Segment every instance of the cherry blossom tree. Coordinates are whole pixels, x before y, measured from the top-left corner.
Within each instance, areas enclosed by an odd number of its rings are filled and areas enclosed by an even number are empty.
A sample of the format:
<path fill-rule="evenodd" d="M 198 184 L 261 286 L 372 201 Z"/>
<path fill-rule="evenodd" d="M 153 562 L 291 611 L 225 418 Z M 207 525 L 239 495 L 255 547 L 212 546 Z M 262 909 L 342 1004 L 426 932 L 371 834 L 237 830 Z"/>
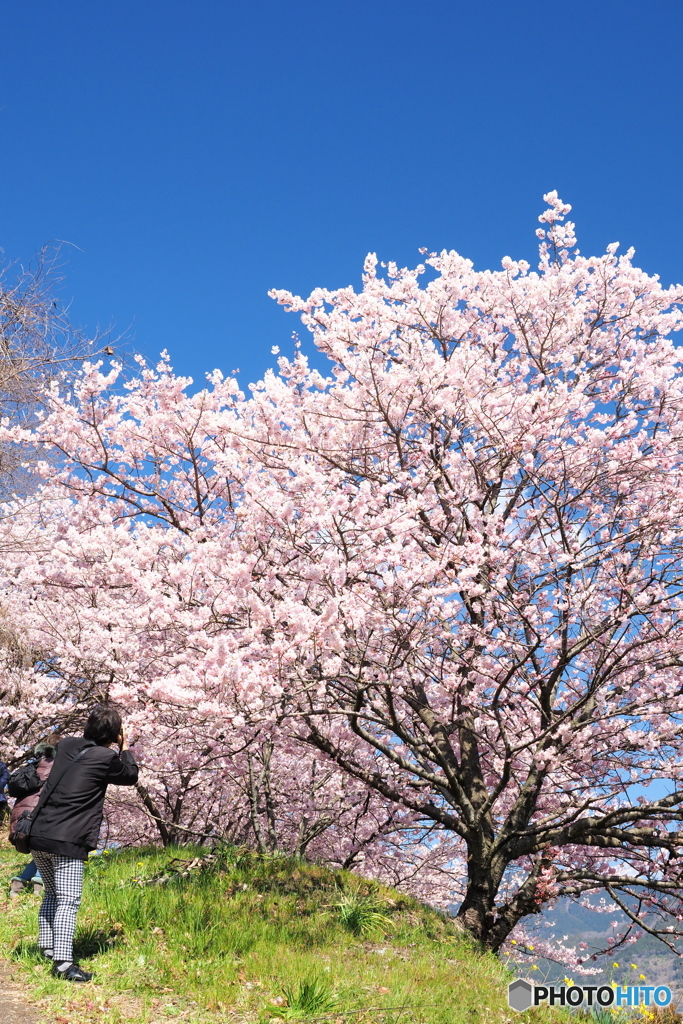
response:
<path fill-rule="evenodd" d="M 243 759 L 238 783 L 268 838 L 266 783 L 275 751 L 308 748 L 377 800 L 445 841 L 439 871 L 462 867 L 458 917 L 484 946 L 499 950 L 523 920 L 562 894 L 578 899 L 604 888 L 629 920 L 622 942 L 644 928 L 675 944 L 683 915 L 680 822 L 683 818 L 683 452 L 681 360 L 670 336 L 683 327 L 683 289 L 662 287 L 612 246 L 598 258 L 580 254 L 566 205 L 552 192 L 541 220 L 539 269 L 506 257 L 500 271 L 478 271 L 455 251 L 432 254 L 414 271 L 366 260 L 362 291 L 317 289 L 307 300 L 279 291 L 276 300 L 300 314 L 330 372 L 313 370 L 300 350 L 253 386 L 249 397 L 215 371 L 198 393 L 163 361 L 121 386 L 118 369 L 91 365 L 52 392 L 49 415 L 30 433 L 7 428 L 7 438 L 44 445 L 51 454 L 40 499 L 39 539 L 26 556 L 7 563 L 5 593 L 35 645 L 51 651 L 50 676 L 77 701 L 95 695 L 124 704 L 140 732 L 192 752 L 227 741 L 232 765 Z M 436 841 L 421 844 L 426 865 Z"/>
<path fill-rule="evenodd" d="M 539 271 L 506 257 L 501 273 L 479 273 L 454 252 L 428 259 L 436 278 L 420 290 L 419 274 L 389 266 L 386 280 L 368 259 L 363 293 L 315 291 L 307 301 L 279 292 L 278 300 L 301 313 L 319 348 L 333 361 L 333 379 L 319 382 L 298 360 L 280 367 L 293 386 L 285 430 L 268 421 L 269 410 L 282 407 L 279 384 L 267 380 L 260 395 L 263 451 L 275 450 L 290 473 L 269 478 L 268 507 L 289 518 L 292 539 L 280 568 L 289 590 L 310 610 L 308 650 L 286 666 L 286 691 L 301 716 L 303 736 L 365 784 L 460 836 L 467 850 L 467 889 L 458 914 L 474 935 L 496 950 L 519 921 L 556 895 L 579 895 L 600 885 L 631 920 L 660 934 L 680 933 L 683 696 L 681 606 L 681 366 L 668 334 L 681 328 L 681 289 L 664 289 L 611 247 L 600 259 L 580 256 L 566 206 L 551 192 L 542 222 Z M 651 799 L 642 787 L 666 779 L 667 793 Z M 305 485 L 312 464 L 326 475 L 316 489 Z"/>
<path fill-rule="evenodd" d="M 101 339 L 87 339 L 71 324 L 64 308 L 57 297 L 59 250 L 45 247 L 25 269 L 0 260 L 0 416 L 8 422 L 25 427 L 35 422 L 36 413 L 43 407 L 46 389 L 69 370 L 73 371 L 99 351 Z M 61 702 L 59 694 L 46 690 L 44 673 L 34 674 L 33 665 L 44 665 L 51 655 L 27 634 L 23 624 L 13 619 L 9 605 L 0 602 L 0 733 L 20 746 L 38 729 L 45 728 L 45 715 Z M 40 518 L 35 501 L 30 503 L 31 514 L 27 514 L 26 497 L 38 482 L 33 472 L 33 459 L 36 453 L 34 439 L 28 430 L 21 441 L 8 434 L 0 444 L 0 535 L 0 561 L 8 557 L 7 567 L 22 558 L 40 532 Z M 61 703 L 63 723 L 69 721 L 69 699 Z"/>
<path fill-rule="evenodd" d="M 186 558 L 163 531 L 154 535 L 146 568 L 142 555 L 146 531 L 111 528 L 105 505 L 65 502 L 58 488 L 46 487 L 43 494 L 15 503 L 6 519 L 7 546 L 4 555 L 6 605 L 33 644 L 22 673 L 6 669 L 7 690 L 11 679 L 13 699 L 4 708 L 3 754 L 11 763 L 38 739 L 80 728 L 88 707 L 95 701 L 119 699 L 127 710 L 127 731 L 134 736 L 143 771 L 137 792 L 111 795 L 103 838 L 106 842 L 148 842 L 156 836 L 164 845 L 222 839 L 271 851 L 310 856 L 341 867 L 354 867 L 446 905 L 451 901 L 454 879 L 443 864 L 445 845 L 434 842 L 414 815 L 390 804 L 345 774 L 314 750 L 289 739 L 278 721 L 247 722 L 235 712 L 239 702 L 227 685 L 220 703 L 215 700 L 225 656 L 225 644 L 219 643 L 211 658 L 206 657 L 206 643 L 211 643 L 215 627 L 205 605 L 195 602 L 192 621 L 180 622 L 193 606 L 182 591 L 172 594 L 171 576 Z M 208 562 L 190 586 L 209 598 L 205 585 L 210 578 Z M 213 581 L 215 602 L 226 581 Z M 165 599 L 166 613 L 159 615 L 159 596 Z M 182 565 L 176 581 L 185 580 Z"/>

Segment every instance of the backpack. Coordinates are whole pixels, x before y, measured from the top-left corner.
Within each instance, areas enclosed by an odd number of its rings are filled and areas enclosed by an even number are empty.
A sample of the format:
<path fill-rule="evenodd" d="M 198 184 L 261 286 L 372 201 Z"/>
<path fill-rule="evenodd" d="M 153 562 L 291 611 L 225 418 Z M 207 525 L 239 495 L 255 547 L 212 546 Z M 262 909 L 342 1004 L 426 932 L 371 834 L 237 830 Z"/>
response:
<path fill-rule="evenodd" d="M 30 852 L 29 840 L 31 827 L 33 822 L 31 811 L 23 811 L 10 832 L 8 837 L 10 842 L 19 853 L 26 854 Z"/>
<path fill-rule="evenodd" d="M 38 802 L 32 811 L 23 810 L 9 834 L 9 841 L 20 854 L 30 853 L 30 835 L 36 817 L 70 767 L 81 758 L 85 751 L 96 744 L 90 743 L 78 753 L 73 760 L 65 765 L 56 777 L 50 772 L 49 783 L 42 792 Z M 38 783 L 37 787 L 23 796 L 30 796 L 43 786 L 34 765 L 25 765 L 14 773 L 10 780 L 10 786 L 12 786 L 12 781 L 17 775 L 22 780 L 26 779 L 30 784 L 32 780 L 28 772 L 32 770 Z M 14 790 L 19 789 L 18 785 L 14 785 Z"/>
<path fill-rule="evenodd" d="M 39 777 L 34 762 L 20 766 L 10 777 L 7 787 L 10 796 L 17 799 L 23 799 L 36 793 L 42 788 L 43 782 Z"/>

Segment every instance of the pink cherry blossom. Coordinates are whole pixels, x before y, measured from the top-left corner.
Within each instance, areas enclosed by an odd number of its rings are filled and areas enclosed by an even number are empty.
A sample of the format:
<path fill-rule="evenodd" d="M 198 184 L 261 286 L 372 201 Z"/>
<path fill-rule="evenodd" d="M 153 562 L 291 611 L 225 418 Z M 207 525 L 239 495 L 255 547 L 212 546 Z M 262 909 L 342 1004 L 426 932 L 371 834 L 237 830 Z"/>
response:
<path fill-rule="evenodd" d="M 154 369 L 140 360 L 137 378 L 93 364 L 49 395 L 47 414 L 32 432 L 5 427 L 4 439 L 45 448 L 37 491 L 8 508 L 0 526 L 5 615 L 16 640 L 3 665 L 2 707 L 8 742 L 20 748 L 36 728 L 70 721 L 93 698 L 118 701 L 141 738 L 144 797 L 126 818 L 132 839 L 162 825 L 168 835 L 224 835 L 359 866 L 443 904 L 456 903 L 462 924 L 487 946 L 499 950 L 526 918 L 562 895 L 580 900 L 603 889 L 632 922 L 613 941 L 630 941 L 637 926 L 674 940 L 681 913 L 680 822 L 683 817 L 683 377 L 673 336 L 683 325 L 683 289 L 664 287 L 611 245 L 602 257 L 581 256 L 565 203 L 548 193 L 537 270 L 506 256 L 500 271 L 480 271 L 453 250 L 430 256 L 414 271 L 366 258 L 362 291 L 317 289 L 307 298 L 274 291 L 277 302 L 298 313 L 328 365 L 326 375 L 311 367 L 299 346 L 246 394 L 215 370 L 201 391 L 173 373 L 166 355 Z"/>

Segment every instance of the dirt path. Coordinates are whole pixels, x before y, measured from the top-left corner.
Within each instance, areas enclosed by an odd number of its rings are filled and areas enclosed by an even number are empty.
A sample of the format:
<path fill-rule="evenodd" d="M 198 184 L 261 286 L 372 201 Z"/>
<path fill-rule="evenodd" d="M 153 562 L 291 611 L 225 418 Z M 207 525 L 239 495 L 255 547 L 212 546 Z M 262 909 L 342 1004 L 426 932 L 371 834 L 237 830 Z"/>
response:
<path fill-rule="evenodd" d="M 3 1024 L 38 1024 L 39 1019 L 37 1009 L 24 1001 L 19 983 L 12 979 L 12 966 L 6 962 L 0 961 L 0 1018 Z"/>

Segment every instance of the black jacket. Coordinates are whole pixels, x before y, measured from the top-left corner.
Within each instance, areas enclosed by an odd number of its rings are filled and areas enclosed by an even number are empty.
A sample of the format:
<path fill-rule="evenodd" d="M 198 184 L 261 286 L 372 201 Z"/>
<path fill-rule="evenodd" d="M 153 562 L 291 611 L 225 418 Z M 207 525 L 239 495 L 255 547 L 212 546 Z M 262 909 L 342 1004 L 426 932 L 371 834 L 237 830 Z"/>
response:
<path fill-rule="evenodd" d="M 83 860 L 87 859 L 88 852 L 96 848 L 103 815 L 103 806 L 107 785 L 134 785 L 138 779 L 138 769 L 132 751 L 124 751 L 119 757 L 118 750 L 98 745 L 83 738 L 69 737 L 59 742 L 51 776 L 58 778 L 68 760 L 70 765 L 56 787 L 34 814 L 34 823 L 31 830 L 30 849 Z M 76 764 L 71 764 L 81 751 L 85 751 Z"/>

